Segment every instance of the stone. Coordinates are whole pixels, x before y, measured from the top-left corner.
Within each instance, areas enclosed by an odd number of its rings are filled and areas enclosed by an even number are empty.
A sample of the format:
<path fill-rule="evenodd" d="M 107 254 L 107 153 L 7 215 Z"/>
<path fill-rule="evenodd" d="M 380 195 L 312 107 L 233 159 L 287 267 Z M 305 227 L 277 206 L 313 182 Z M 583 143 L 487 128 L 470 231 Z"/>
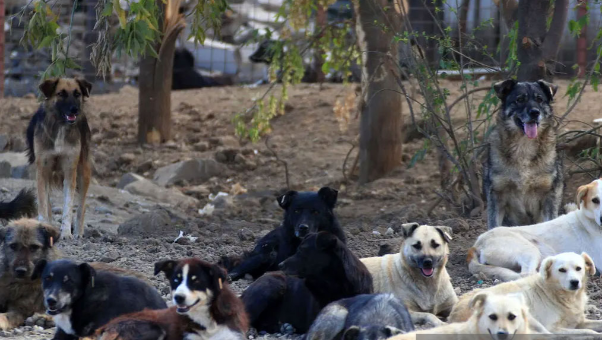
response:
<path fill-rule="evenodd" d="M 30 180 L 36 179 L 36 168 L 34 164 L 30 165 L 22 165 L 14 167 L 11 170 L 11 176 L 12 178 L 21 179 L 32 179 Z"/>
<path fill-rule="evenodd" d="M 134 173 L 125 173 L 127 174 L 123 175 L 117 185 L 117 188 L 122 189 L 124 189 L 128 184 L 141 180 L 146 180 L 145 178 L 141 176 Z"/>
<path fill-rule="evenodd" d="M 0 135 L 0 152 L 5 150 L 7 147 L 9 143 L 9 137 L 6 135 Z"/>
<path fill-rule="evenodd" d="M 208 142 L 204 141 L 201 141 L 193 145 L 193 150 L 200 152 L 204 152 L 208 150 L 209 150 L 210 146 Z"/>
<path fill-rule="evenodd" d="M 153 169 L 153 164 L 152 160 L 148 160 L 139 164 L 136 168 L 136 172 L 139 173 L 144 173 Z"/>
<path fill-rule="evenodd" d="M 218 148 L 214 155 L 215 158 L 218 162 L 223 163 L 231 163 L 235 162 L 236 157 L 239 152 L 239 149 L 231 148 L 227 148 L 221 147 L 219 148 Z"/>
<path fill-rule="evenodd" d="M 157 169 L 154 175 L 154 181 L 161 186 L 165 186 L 172 185 L 179 181 L 184 180 L 190 182 L 204 182 L 211 178 L 211 177 L 218 176 L 223 172 L 223 167 L 216 161 L 212 159 L 199 159 L 195 160 L 189 160 L 176 163 Z"/>
<path fill-rule="evenodd" d="M 131 237 L 173 237 L 172 240 L 179 234 L 185 221 L 165 208 L 157 208 L 155 209 L 136 216 L 121 224 L 118 228 L 118 234 L 122 236 Z"/>
<path fill-rule="evenodd" d="M 0 164 L 0 177 L 3 178 L 10 178 L 11 176 L 12 169 L 11 164 L 7 161 L 1 161 Z"/>
<path fill-rule="evenodd" d="M 134 162 L 136 157 L 135 156 L 134 154 L 129 153 L 125 153 L 121 155 L 120 155 L 118 159 L 118 162 L 121 164 L 128 165 Z"/>
<path fill-rule="evenodd" d="M 208 187 L 204 185 L 200 185 L 196 186 L 192 186 L 185 190 L 185 194 L 189 196 L 191 196 L 197 199 L 206 199 L 210 193 L 210 191 Z"/>
<path fill-rule="evenodd" d="M 151 181 L 146 179 L 143 179 L 130 183 L 123 188 L 132 194 L 152 198 L 160 202 L 165 202 L 170 204 L 173 206 L 179 206 L 182 208 L 190 207 L 198 205 L 198 200 L 189 196 L 184 195 L 178 190 L 173 188 L 169 189 L 159 186 Z"/>

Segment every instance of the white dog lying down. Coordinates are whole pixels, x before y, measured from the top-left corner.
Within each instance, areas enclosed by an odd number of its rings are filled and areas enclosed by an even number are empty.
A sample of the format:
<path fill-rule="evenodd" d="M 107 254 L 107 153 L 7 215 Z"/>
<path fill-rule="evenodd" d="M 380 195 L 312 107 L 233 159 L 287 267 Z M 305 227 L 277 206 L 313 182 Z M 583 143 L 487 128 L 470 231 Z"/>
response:
<path fill-rule="evenodd" d="M 536 273 L 542 259 L 549 256 L 565 252 L 585 252 L 591 256 L 595 263 L 602 264 L 602 223 L 601 218 L 602 180 L 598 179 L 587 185 L 579 187 L 576 197 L 577 208 L 572 207 L 572 211 L 553 220 L 533 225 L 517 227 L 498 227 L 486 232 L 479 236 L 473 247 L 469 249 L 467 260 L 470 273 L 475 274 L 482 274 L 488 277 L 508 281 Z"/>
<path fill-rule="evenodd" d="M 586 292 L 588 277 L 595 274 L 595 264 L 586 253 L 579 254 L 573 253 L 563 253 L 558 255 L 546 258 L 542 263 L 539 273 L 515 281 L 507 282 L 487 288 L 474 290 L 460 297 L 459 301 L 454 307 L 450 316 L 450 322 L 458 322 L 467 320 L 471 314 L 470 301 L 472 297 L 483 292 L 502 295 L 507 294 L 522 294 L 533 318 L 530 322 L 533 330 L 542 334 L 544 328 L 552 333 L 567 334 L 595 334 L 602 330 L 602 321 L 590 320 L 585 319 L 585 309 L 588 299 Z"/>
<path fill-rule="evenodd" d="M 464 322 L 450 324 L 430 329 L 399 335 L 388 339 L 391 340 L 410 340 L 421 339 L 416 335 L 432 335 L 437 334 L 456 335 L 458 336 L 447 336 L 443 339 L 466 339 L 468 334 L 482 334 L 484 339 L 510 339 L 516 334 L 531 334 L 529 323 L 530 315 L 524 300 L 520 294 L 508 295 L 498 295 L 486 293 L 480 293 L 470 300 L 468 307 L 475 312 Z M 470 339 L 477 339 L 477 337 L 470 337 Z M 438 339 L 441 337 L 433 338 L 431 339 Z"/>

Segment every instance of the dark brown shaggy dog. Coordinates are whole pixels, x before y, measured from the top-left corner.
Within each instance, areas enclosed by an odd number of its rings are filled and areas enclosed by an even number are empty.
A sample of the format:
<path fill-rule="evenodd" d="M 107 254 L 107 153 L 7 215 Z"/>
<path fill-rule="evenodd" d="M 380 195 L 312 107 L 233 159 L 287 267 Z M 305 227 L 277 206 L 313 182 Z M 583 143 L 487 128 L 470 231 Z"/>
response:
<path fill-rule="evenodd" d="M 170 283 L 176 306 L 168 309 L 160 310 L 148 310 L 123 316 L 115 319 L 97 331 L 98 340 L 133 340 L 160 339 L 169 340 L 192 339 L 224 339 L 239 340 L 246 339 L 246 333 L 248 329 L 248 319 L 242 302 L 229 287 L 225 271 L 220 267 L 197 259 L 191 258 L 178 261 L 163 261 L 155 263 L 155 275 L 163 271 Z"/>
<path fill-rule="evenodd" d="M 12 222 L 5 228 L 0 229 L 0 234 L 2 261 L 0 268 L 0 329 L 5 330 L 20 326 L 27 318 L 36 312 L 44 313 L 43 297 L 40 280 L 29 280 L 36 264 L 41 260 L 51 261 L 60 257 L 60 252 L 53 246 L 59 239 L 59 229 L 33 219 L 21 219 Z"/>
<path fill-rule="evenodd" d="M 62 78 L 46 80 L 38 87 L 46 98 L 32 118 L 27 130 L 28 153 L 30 165 L 35 162 L 37 171 L 38 207 L 39 219 L 51 223 L 50 191 L 52 186 L 63 186 L 64 200 L 62 222 L 60 230 L 61 236 L 69 238 L 83 236 L 84 228 L 85 200 L 90 181 L 91 171 L 89 152 L 91 135 L 84 109 L 84 98 L 89 97 L 92 85 L 83 79 L 73 79 Z M 73 234 L 71 229 L 72 223 L 72 212 L 74 196 L 77 188 L 78 195 L 77 199 L 78 207 Z"/>

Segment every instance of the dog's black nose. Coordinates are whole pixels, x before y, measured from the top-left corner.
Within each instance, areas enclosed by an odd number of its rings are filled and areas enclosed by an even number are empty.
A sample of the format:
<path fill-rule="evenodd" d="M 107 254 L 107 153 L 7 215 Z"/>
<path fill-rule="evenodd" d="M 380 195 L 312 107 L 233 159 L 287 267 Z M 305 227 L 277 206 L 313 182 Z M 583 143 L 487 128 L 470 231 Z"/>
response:
<path fill-rule="evenodd" d="M 423 268 L 428 269 L 432 268 L 433 266 L 433 260 L 431 259 L 425 259 L 423 262 Z"/>
<path fill-rule="evenodd" d="M 577 289 L 579 286 L 579 281 L 577 280 L 571 280 L 570 283 L 572 289 Z"/>
<path fill-rule="evenodd" d="M 49 308 L 53 308 L 56 307 L 57 303 L 57 300 L 53 298 L 50 297 L 46 299 L 46 303 Z"/>
<path fill-rule="evenodd" d="M 278 264 L 278 268 L 279 270 L 283 270 L 285 266 L 284 261 Z"/>
<path fill-rule="evenodd" d="M 509 336 L 508 332 L 502 331 L 498 331 L 497 334 L 497 339 L 500 340 L 504 340 L 509 338 Z"/>
<path fill-rule="evenodd" d="M 307 233 L 309 230 L 309 226 L 305 224 L 301 224 L 300 226 L 299 224 L 299 232 L 303 234 Z"/>
<path fill-rule="evenodd" d="M 72 106 L 70 109 L 70 111 L 72 114 L 76 114 L 78 112 L 78 108 L 76 106 Z"/>
<path fill-rule="evenodd" d="M 175 295 L 174 298 L 174 302 L 175 300 L 176 304 L 182 304 L 184 303 L 186 299 L 185 296 L 181 295 Z"/>
<path fill-rule="evenodd" d="M 19 267 L 15 269 L 15 273 L 18 277 L 22 277 L 26 275 L 27 273 L 27 269 L 23 267 Z"/>
<path fill-rule="evenodd" d="M 533 118 L 537 118 L 539 116 L 540 112 L 540 110 L 536 108 L 532 108 L 529 112 L 529 113 L 532 119 Z"/>

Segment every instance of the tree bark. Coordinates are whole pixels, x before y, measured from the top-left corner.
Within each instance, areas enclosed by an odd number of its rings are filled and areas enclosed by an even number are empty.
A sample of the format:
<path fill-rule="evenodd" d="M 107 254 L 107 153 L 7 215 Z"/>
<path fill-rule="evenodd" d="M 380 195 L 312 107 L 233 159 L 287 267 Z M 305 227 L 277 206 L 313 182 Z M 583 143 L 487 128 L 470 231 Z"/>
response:
<path fill-rule="evenodd" d="M 147 143 L 154 144 L 166 142 L 171 138 L 171 96 L 173 65 L 176 41 L 179 34 L 185 27 L 185 23 L 178 13 L 170 14 L 162 0 L 156 0 L 159 6 L 166 17 L 158 23 L 163 29 L 162 41 L 155 46 L 159 59 L 148 54 L 140 59 L 139 86 L 139 106 L 138 141 L 142 144 Z"/>
<path fill-rule="evenodd" d="M 366 183 L 382 177 L 401 164 L 402 138 L 402 97 L 395 91 L 398 87 L 394 73 L 389 71 L 391 67 L 398 68 L 398 44 L 393 40 L 394 32 L 400 32 L 403 17 L 402 10 L 398 4 L 391 9 L 389 0 L 359 0 L 355 2 L 357 15 L 356 26 L 359 47 L 362 54 L 362 93 L 360 109 L 361 114 L 360 127 L 360 166 L 359 183 Z M 384 32 L 380 26 L 374 23 L 381 23 L 388 27 Z"/>

